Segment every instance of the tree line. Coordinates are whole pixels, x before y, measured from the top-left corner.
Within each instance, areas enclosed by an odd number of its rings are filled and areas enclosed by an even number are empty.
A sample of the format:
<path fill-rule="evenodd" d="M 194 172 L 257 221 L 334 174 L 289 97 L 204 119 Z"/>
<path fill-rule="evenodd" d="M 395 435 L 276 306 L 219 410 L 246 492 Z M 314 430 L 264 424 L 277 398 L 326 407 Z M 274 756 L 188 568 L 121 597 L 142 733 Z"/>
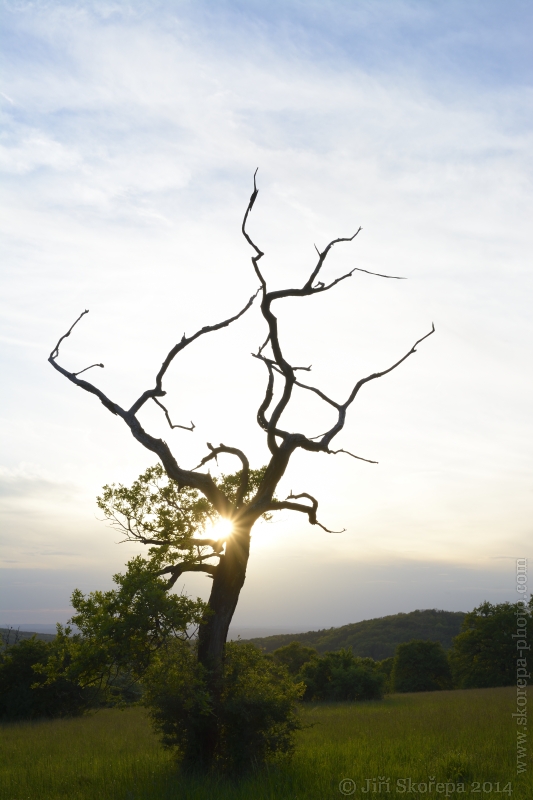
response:
<path fill-rule="evenodd" d="M 181 703 L 198 706 L 195 713 L 201 714 L 201 672 L 195 671 L 194 640 L 178 636 L 169 619 L 176 623 L 183 598 L 176 598 L 166 607 L 155 609 L 158 600 L 168 604 L 169 596 L 156 586 L 137 595 L 143 598 L 132 615 L 125 605 L 119 624 L 115 615 L 113 630 L 105 632 L 93 622 L 106 601 L 113 604 L 116 613 L 117 592 L 95 593 L 87 598 L 78 593 L 72 598 L 79 612 L 76 618 L 83 632 L 73 635 L 61 626 L 54 642 L 27 638 L 5 649 L 0 658 L 0 718 L 6 720 L 77 714 L 99 705 L 136 702 L 142 699 L 153 705 L 172 705 L 172 694 L 179 696 Z M 460 633 L 454 638 L 449 652 L 438 641 L 414 640 L 397 645 L 395 656 L 380 660 L 357 656 L 348 648 L 322 653 L 296 640 L 267 654 L 251 643 L 231 643 L 227 644 L 228 678 L 234 689 L 247 682 L 248 703 L 264 695 L 269 682 L 288 692 L 289 701 L 346 701 L 379 700 L 385 693 L 497 687 L 516 684 L 517 656 L 516 643 L 517 615 L 522 615 L 530 625 L 533 621 L 533 601 L 532 597 L 526 606 L 507 602 L 494 605 L 486 601 L 464 616 Z M 166 629 L 159 627 L 160 642 L 156 642 L 147 625 L 147 610 L 156 618 L 168 621 Z M 123 596 L 137 594 L 127 579 L 119 585 Z M 174 724 L 179 727 L 180 715 L 176 714 Z"/>

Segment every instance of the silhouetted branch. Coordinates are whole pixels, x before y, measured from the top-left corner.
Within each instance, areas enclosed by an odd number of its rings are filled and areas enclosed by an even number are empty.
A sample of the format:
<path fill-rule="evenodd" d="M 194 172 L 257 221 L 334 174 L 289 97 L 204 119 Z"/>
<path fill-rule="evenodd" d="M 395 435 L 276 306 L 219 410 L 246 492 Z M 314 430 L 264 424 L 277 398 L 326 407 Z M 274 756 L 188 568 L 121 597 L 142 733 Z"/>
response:
<path fill-rule="evenodd" d="M 311 370 L 311 366 L 293 366 L 284 356 L 280 340 L 277 317 L 273 310 L 275 302 L 287 298 L 303 298 L 327 291 L 356 272 L 360 272 L 387 279 L 404 280 L 399 276 L 388 275 L 356 267 L 326 284 L 320 271 L 335 244 L 353 241 L 360 233 L 361 227 L 352 236 L 333 239 L 321 252 L 316 246 L 318 261 L 301 287 L 268 291 L 267 282 L 259 266 L 263 253 L 246 230 L 248 220 L 257 198 L 256 170 L 253 180 L 253 190 L 243 218 L 242 233 L 253 250 L 252 263 L 261 287 L 236 314 L 213 325 L 205 326 L 188 338 L 184 333 L 181 340 L 170 349 L 156 376 L 154 387 L 143 392 L 128 410 L 113 401 L 94 385 L 79 376 L 99 364 L 94 364 L 76 373 L 68 371 L 57 363 L 60 346 L 87 312 L 83 311 L 71 327 L 58 341 L 49 358 L 51 365 L 76 386 L 96 396 L 109 411 L 124 420 L 136 440 L 159 457 L 169 478 L 181 488 L 188 487 L 202 492 L 220 516 L 238 522 L 234 535 L 228 540 L 225 557 L 244 546 L 239 556 L 233 555 L 236 565 L 246 549 L 244 530 L 267 511 L 286 509 L 305 513 L 312 524 L 334 533 L 317 521 L 317 501 L 309 494 L 291 495 L 283 501 L 274 501 L 275 491 L 296 449 L 333 454 L 344 453 L 355 459 L 371 463 L 378 462 L 358 456 L 342 448 L 330 449 L 331 442 L 344 428 L 347 412 L 362 386 L 393 371 L 416 351 L 417 346 L 435 331 L 434 327 L 389 368 L 357 380 L 345 402 L 338 402 L 320 389 L 297 380 L 296 372 Z M 261 292 L 261 313 L 268 329 L 264 342 L 253 356 L 265 364 L 268 375 L 265 393 L 257 413 L 258 424 L 265 432 L 271 456 L 260 484 L 252 499 L 245 504 L 249 486 L 249 463 L 244 451 L 221 444 L 217 447 L 207 444 L 210 452 L 193 471 L 181 469 L 165 441 L 154 437 L 144 430 L 136 416 L 147 400 L 152 399 L 163 411 L 171 429 L 195 430 L 194 422 L 189 426 L 173 424 L 167 408 L 160 400 L 166 394 L 162 386 L 165 375 L 176 356 L 199 337 L 226 327 L 246 313 Z M 336 411 L 336 422 L 329 430 L 317 437 L 307 437 L 301 433 L 285 431 L 280 426 L 281 417 L 290 403 L 295 386 L 313 393 Z M 240 459 L 242 467 L 235 503 L 229 500 L 210 475 L 195 471 L 222 453 L 234 455 Z M 202 562 L 221 552 L 221 540 L 199 539 L 188 544 L 193 547 L 213 547 L 213 554 L 198 553 L 197 564 L 173 565 L 160 574 L 171 574 L 169 586 L 185 571 L 202 571 L 214 576 L 216 567 Z M 167 542 L 138 536 L 130 531 L 130 535 L 146 544 L 162 545 Z M 308 503 L 297 502 L 304 498 Z M 280 391 L 275 393 L 278 382 Z"/>
<path fill-rule="evenodd" d="M 315 387 L 310 386 L 302 383 L 298 381 L 295 381 L 295 385 L 299 387 L 310 391 L 318 395 L 323 400 L 337 409 L 341 408 L 338 403 L 330 398 L 326 395 L 320 390 Z"/>
<path fill-rule="evenodd" d="M 256 177 L 258 170 L 257 168 L 253 176 L 254 188 L 249 203 L 244 216 L 241 230 L 247 241 L 257 254 L 251 258 L 253 264 L 254 270 L 261 283 L 263 293 L 266 292 L 266 282 L 259 268 L 258 263 L 264 254 L 256 245 L 252 240 L 246 231 L 246 222 L 256 200 L 258 193 L 256 182 Z"/>
<path fill-rule="evenodd" d="M 94 367 L 97 367 L 104 368 L 104 364 L 102 363 L 96 363 L 89 366 L 78 372 L 74 373 L 72 373 L 76 376 L 77 376 L 90 369 Z"/>
<path fill-rule="evenodd" d="M 207 446 L 211 452 L 193 469 L 197 469 L 215 458 L 216 462 L 218 455 L 225 453 L 237 456 L 241 460 L 242 466 L 241 476 L 239 488 L 237 492 L 235 503 L 236 508 L 240 508 L 241 505 L 248 489 L 249 477 L 249 461 L 244 452 L 237 448 L 228 447 L 221 443 L 218 447 L 214 447 L 208 441 Z"/>
<path fill-rule="evenodd" d="M 267 511 L 282 510 L 291 510 L 307 514 L 310 524 L 318 526 L 328 533 L 341 533 L 346 530 L 335 531 L 328 529 L 317 520 L 318 501 L 311 495 L 307 493 L 302 493 L 295 495 L 291 492 L 285 501 L 271 501 L 268 505 Z M 311 501 L 311 507 L 304 504 L 290 502 L 297 499 L 305 498 Z"/>
<path fill-rule="evenodd" d="M 58 357 L 59 352 L 59 348 L 62 342 L 65 338 L 69 337 L 71 333 L 74 328 L 82 318 L 85 315 L 89 313 L 89 310 L 84 310 L 75 321 L 67 332 L 67 333 L 60 337 L 55 347 L 51 353 L 49 359 L 54 359 Z"/>
<path fill-rule="evenodd" d="M 342 448 L 337 450 L 325 450 L 329 454 L 335 454 L 344 453 L 358 460 L 364 461 L 368 463 L 374 464 L 378 464 L 380 462 L 360 457 Z"/>
<path fill-rule="evenodd" d="M 212 577 L 216 574 L 217 566 L 203 563 L 189 563 L 185 562 L 177 565 L 172 565 L 164 568 L 155 573 L 158 576 L 162 576 L 169 573 L 171 576 L 166 584 L 166 588 L 172 588 L 181 575 L 187 572 L 202 572 Z"/>
<path fill-rule="evenodd" d="M 164 376 L 170 365 L 178 353 L 202 335 L 219 330 L 226 327 L 241 317 L 252 305 L 260 290 L 258 289 L 256 293 L 251 297 L 243 308 L 235 315 L 219 323 L 209 326 L 205 326 L 190 337 L 186 337 L 184 333 L 180 342 L 175 345 L 170 351 L 164 361 L 159 372 L 156 377 L 156 385 L 154 389 L 148 390 L 143 393 L 132 406 L 129 410 L 129 414 L 136 414 L 148 399 L 166 395 L 162 388 L 162 381 Z"/>
<path fill-rule="evenodd" d="M 155 403 L 163 409 L 167 420 L 171 429 L 178 428 L 190 431 L 192 432 L 196 426 L 194 424 L 191 420 L 191 426 L 185 426 L 176 424 L 172 424 L 168 411 L 165 406 L 156 399 L 156 397 L 152 397 Z"/>

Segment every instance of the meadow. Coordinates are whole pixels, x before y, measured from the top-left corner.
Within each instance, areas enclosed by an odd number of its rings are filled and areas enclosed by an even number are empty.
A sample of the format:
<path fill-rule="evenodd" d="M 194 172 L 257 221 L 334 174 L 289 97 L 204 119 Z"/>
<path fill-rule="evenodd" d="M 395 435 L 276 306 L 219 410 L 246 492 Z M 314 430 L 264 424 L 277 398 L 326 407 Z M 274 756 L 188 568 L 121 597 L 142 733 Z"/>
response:
<path fill-rule="evenodd" d="M 5 800 L 186 800 L 314 800 L 387 794 L 386 778 L 390 779 L 388 796 L 425 797 L 488 797 L 533 800 L 533 761 L 530 753 L 526 775 L 516 777 L 516 727 L 511 716 L 517 691 L 513 688 L 503 688 L 392 695 L 378 702 L 307 705 L 302 710 L 305 727 L 299 734 L 296 752 L 291 764 L 277 764 L 236 782 L 206 777 L 183 777 L 175 767 L 171 754 L 160 747 L 142 708 L 107 709 L 82 718 L 1 725 L 0 729 L 0 799 Z M 464 782 L 465 793 L 458 793 L 450 787 Z"/>

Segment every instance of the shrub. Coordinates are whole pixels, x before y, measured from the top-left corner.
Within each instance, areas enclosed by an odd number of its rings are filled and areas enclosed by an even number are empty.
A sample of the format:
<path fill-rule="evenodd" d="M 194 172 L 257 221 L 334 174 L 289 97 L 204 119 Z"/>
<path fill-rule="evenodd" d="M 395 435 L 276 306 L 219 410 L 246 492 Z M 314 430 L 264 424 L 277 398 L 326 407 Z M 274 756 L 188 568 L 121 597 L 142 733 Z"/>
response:
<path fill-rule="evenodd" d="M 294 641 L 291 643 L 274 650 L 271 655 L 275 662 L 279 664 L 284 665 L 292 676 L 297 676 L 304 664 L 310 661 L 314 658 L 318 656 L 318 652 L 314 648 L 301 645 L 298 641 Z"/>
<path fill-rule="evenodd" d="M 329 652 L 304 664 L 299 675 L 305 686 L 304 700 L 317 701 L 340 701 L 373 700 L 382 699 L 385 676 L 376 669 L 376 662 L 369 658 L 359 658 L 354 656 L 350 650 L 341 650 L 337 652 Z"/>
<path fill-rule="evenodd" d="M 1 657 L 0 666 L 0 718 L 4 720 L 12 720 L 33 719 L 41 717 L 60 717 L 80 714 L 86 708 L 89 701 L 88 695 L 75 683 L 62 676 L 48 683 L 46 674 L 35 671 L 34 667 L 40 664 L 46 664 L 53 649 L 53 642 L 43 642 L 32 637 L 10 647 Z"/>
<path fill-rule="evenodd" d="M 294 746 L 294 734 L 301 727 L 296 705 L 303 692 L 303 686 L 294 682 L 284 667 L 267 658 L 253 645 L 228 643 L 218 697 L 213 697 L 207 690 L 205 669 L 198 664 L 193 647 L 176 641 L 158 655 L 156 661 L 145 677 L 145 703 L 149 708 L 153 723 L 165 746 L 174 748 L 185 767 L 197 765 L 201 747 L 204 720 L 207 715 L 217 715 L 218 731 L 214 761 L 218 770 L 231 774 L 241 773 L 269 761 L 291 756 Z"/>
<path fill-rule="evenodd" d="M 396 692 L 411 692 L 430 691 L 451 688 L 452 684 L 451 672 L 446 653 L 440 642 L 414 640 L 407 643 L 400 644 L 397 648 L 391 676 L 392 689 Z"/>
<path fill-rule="evenodd" d="M 392 692 L 392 683 L 391 679 L 394 662 L 394 657 L 390 657 L 383 660 L 376 662 L 376 667 L 377 671 L 384 675 L 385 680 L 384 685 L 384 692 L 388 693 Z"/>
<path fill-rule="evenodd" d="M 284 667 L 265 658 L 261 652 L 252 645 L 231 645 L 227 647 L 221 710 L 222 726 L 221 756 L 228 771 L 241 771 L 251 765 L 259 765 L 265 762 L 292 754 L 294 747 L 294 734 L 301 727 L 296 705 L 303 693 L 302 683 L 295 684 Z"/>
<path fill-rule="evenodd" d="M 462 688 L 483 688 L 512 685 L 516 682 L 517 668 L 521 666 L 517 661 L 517 645 L 519 621 L 524 623 L 519 627 L 526 630 L 533 624 L 533 597 L 528 604 L 506 602 L 496 605 L 485 602 L 464 617 L 461 634 L 454 638 L 450 656 L 450 661 L 456 685 Z"/>

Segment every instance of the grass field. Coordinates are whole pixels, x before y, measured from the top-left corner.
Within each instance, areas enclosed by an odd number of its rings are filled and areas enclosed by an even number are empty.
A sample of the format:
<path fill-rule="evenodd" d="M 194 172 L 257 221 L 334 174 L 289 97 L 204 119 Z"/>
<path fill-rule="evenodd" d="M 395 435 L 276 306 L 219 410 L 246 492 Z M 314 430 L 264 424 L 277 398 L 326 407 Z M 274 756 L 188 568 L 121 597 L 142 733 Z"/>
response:
<path fill-rule="evenodd" d="M 389 696 L 383 702 L 352 704 L 330 704 L 303 708 L 304 722 L 308 727 L 299 734 L 297 752 L 291 764 L 272 767 L 237 783 L 202 778 L 196 779 L 180 777 L 169 753 L 162 750 L 151 731 L 143 709 L 105 710 L 85 718 L 0 726 L 0 800 L 188 800 L 321 800 L 344 797 L 338 785 L 345 779 L 355 781 L 356 788 L 351 797 L 377 796 L 371 779 L 390 778 L 390 796 L 421 797 L 463 797 L 504 798 L 510 795 L 502 790 L 511 782 L 512 796 L 518 800 L 533 800 L 533 760 L 530 753 L 526 775 L 516 777 L 516 727 L 511 716 L 516 690 L 508 688 Z M 465 793 L 452 792 L 451 784 L 464 783 Z M 397 784 L 397 779 L 410 779 L 418 786 L 409 792 L 409 783 Z M 353 790 L 353 784 L 344 783 L 345 792 Z M 386 784 L 382 782 L 380 794 L 386 794 Z M 437 787 L 447 781 L 448 789 Z"/>

